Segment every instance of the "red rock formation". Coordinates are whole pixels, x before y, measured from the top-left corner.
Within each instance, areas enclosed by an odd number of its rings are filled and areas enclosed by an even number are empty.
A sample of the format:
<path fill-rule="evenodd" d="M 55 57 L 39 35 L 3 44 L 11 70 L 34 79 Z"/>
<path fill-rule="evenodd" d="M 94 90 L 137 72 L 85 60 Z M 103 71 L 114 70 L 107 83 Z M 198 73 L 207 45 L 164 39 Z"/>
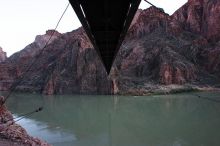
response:
<path fill-rule="evenodd" d="M 13 55 L 6 61 L 6 65 L 10 65 L 12 67 L 13 73 L 9 74 L 8 73 L 9 68 L 6 67 L 6 70 L 2 76 L 2 81 L 6 81 L 10 78 L 15 81 L 25 72 L 30 63 L 37 59 L 31 68 L 29 72 L 25 73 L 25 77 L 16 89 L 21 91 L 36 92 L 40 92 L 46 94 L 56 94 L 73 93 L 96 94 L 94 93 L 104 94 L 111 93 L 110 82 L 107 78 L 107 75 L 96 53 L 84 32 L 81 28 L 77 30 L 66 34 L 61 34 L 57 32 L 48 46 L 40 56 L 38 55 L 51 33 L 54 33 L 51 31 L 47 31 L 46 35 L 37 36 L 34 42 L 26 47 L 25 49 Z M 4 87 L 3 83 L 1 88 L 8 88 L 11 84 Z M 6 77 L 7 74 L 10 77 Z"/>
<path fill-rule="evenodd" d="M 49 43 L 47 44 L 50 44 L 59 37 L 62 35 L 57 31 L 53 30 L 49 30 L 45 32 L 47 33 L 43 35 L 40 35 L 36 36 L 34 43 L 36 43 L 39 48 L 43 48 L 51 36 L 52 34 L 52 38 L 51 38 Z"/>
<path fill-rule="evenodd" d="M 173 69 L 167 64 L 162 64 L 161 68 L 160 66 L 161 71 L 160 69 L 161 82 L 165 84 L 172 84 L 173 80 Z"/>
<path fill-rule="evenodd" d="M 160 70 L 160 77 L 161 83 L 168 85 L 171 84 L 183 84 L 191 81 L 195 79 L 196 77 L 195 72 L 196 74 L 196 71 L 193 65 L 191 68 L 184 68 L 184 66 L 171 66 L 168 64 L 165 63 L 161 65 Z"/>
<path fill-rule="evenodd" d="M 14 81 L 14 75 L 15 77 L 14 71 L 14 67 L 7 63 L 3 62 L 4 63 L 0 63 L 0 91 L 7 91 L 10 87 Z"/>
<path fill-rule="evenodd" d="M 100 94 L 140 92 L 142 93 L 151 92 L 162 85 L 179 84 L 183 85 L 188 84 L 204 85 L 211 84 L 209 85 L 219 84 L 220 80 L 220 70 L 219 31 L 219 0 L 191 0 L 171 16 L 164 13 L 163 10 L 152 7 L 143 11 L 139 10 L 134 19 L 124 42 L 123 43 L 114 63 L 112 71 L 108 78 L 98 56 L 82 28 L 69 33 L 61 34 L 55 31 L 55 35 L 48 46 L 37 60 L 38 60 L 27 74 L 17 89 L 23 91 L 38 92 L 46 94 L 60 94 L 69 93 L 92 94 Z M 1 89 L 7 89 L 13 80 L 19 77 L 38 54 L 53 31 L 47 31 L 46 35 L 37 36 L 34 42 L 21 51 L 13 55 L 6 60 L 4 64 L 0 64 L 0 69 L 4 70 L 0 74 L 0 85 Z"/>
<path fill-rule="evenodd" d="M 57 82 L 56 75 L 52 74 L 51 78 L 48 80 L 43 90 L 43 94 L 49 95 L 53 95 L 55 93 L 56 83 Z"/>
<path fill-rule="evenodd" d="M 140 12 L 140 10 L 139 10 L 137 15 L 136 13 L 136 16 L 133 22 L 129 32 L 127 36 L 127 37 L 131 36 L 132 37 L 142 36 L 153 31 L 157 28 L 162 27 L 167 28 L 168 23 L 167 23 L 169 20 L 169 15 L 164 13 L 161 9 L 156 9 L 155 7 L 151 7 L 147 9 Z M 139 18 L 136 18 L 137 17 Z"/>
<path fill-rule="evenodd" d="M 202 51 L 200 54 L 201 60 L 204 60 L 200 62 L 202 63 L 201 64 L 205 70 L 213 74 L 215 74 L 219 76 L 220 78 L 220 45 L 216 45 L 218 46 L 212 47 L 213 48 L 208 47 L 203 50 Z"/>
<path fill-rule="evenodd" d="M 173 18 L 174 18 L 181 23 L 184 28 L 192 32 L 194 32 L 202 35 L 211 41 L 217 42 L 216 41 L 220 40 L 220 1 L 218 0 L 189 0 L 187 3 L 173 14 Z"/>

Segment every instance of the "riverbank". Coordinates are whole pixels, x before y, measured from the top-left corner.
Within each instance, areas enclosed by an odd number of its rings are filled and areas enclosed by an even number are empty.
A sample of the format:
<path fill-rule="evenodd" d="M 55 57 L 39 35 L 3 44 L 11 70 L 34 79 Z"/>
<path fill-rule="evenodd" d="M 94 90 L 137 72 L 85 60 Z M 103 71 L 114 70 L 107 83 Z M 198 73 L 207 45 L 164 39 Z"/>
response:
<path fill-rule="evenodd" d="M 1 146 L 26 146 L 26 145 L 20 142 L 16 142 L 9 140 L 10 139 L 0 137 L 0 142 Z M 27 144 L 27 146 L 28 146 L 28 145 Z"/>
<path fill-rule="evenodd" d="M 143 86 L 137 86 L 131 89 L 126 89 L 126 87 L 124 91 L 122 87 L 122 90 L 118 90 L 115 94 L 122 95 L 131 95 L 138 96 L 155 95 L 161 95 L 172 94 L 188 92 L 194 92 L 201 91 L 199 92 L 208 91 L 215 91 L 220 92 L 220 88 L 219 87 L 211 86 L 203 86 L 187 84 L 188 85 L 178 85 L 174 84 L 170 85 L 156 85 L 152 86 L 151 84 L 146 84 Z"/>
<path fill-rule="evenodd" d="M 29 136 L 25 129 L 19 125 L 15 123 L 14 122 L 13 117 L 10 111 L 8 111 L 5 105 L 4 105 L 0 107 L 0 145 L 3 146 L 41 146 L 50 146 L 50 145 L 40 139 Z"/>

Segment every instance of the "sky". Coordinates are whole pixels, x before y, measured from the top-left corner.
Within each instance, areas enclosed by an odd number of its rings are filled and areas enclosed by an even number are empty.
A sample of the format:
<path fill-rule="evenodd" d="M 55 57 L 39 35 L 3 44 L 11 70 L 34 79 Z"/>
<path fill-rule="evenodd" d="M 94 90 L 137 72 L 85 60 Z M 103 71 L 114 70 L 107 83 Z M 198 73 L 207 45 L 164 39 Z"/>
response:
<path fill-rule="evenodd" d="M 0 0 L 0 45 L 7 54 L 9 56 L 18 51 L 23 49 L 26 46 L 34 41 L 36 35 L 40 35 L 45 34 L 46 30 L 53 29 L 55 28 L 56 24 L 67 5 L 69 0 Z M 64 16 L 57 30 L 62 33 L 68 32 L 78 28 L 81 24 L 78 19 L 74 11 L 71 6 L 70 6 Z M 187 0 L 150 0 L 148 1 L 159 7 L 164 9 L 166 13 L 170 14 L 174 13 L 177 9 L 187 2 Z M 149 6 L 146 2 L 142 0 L 139 9 L 145 9 L 149 7 Z"/>

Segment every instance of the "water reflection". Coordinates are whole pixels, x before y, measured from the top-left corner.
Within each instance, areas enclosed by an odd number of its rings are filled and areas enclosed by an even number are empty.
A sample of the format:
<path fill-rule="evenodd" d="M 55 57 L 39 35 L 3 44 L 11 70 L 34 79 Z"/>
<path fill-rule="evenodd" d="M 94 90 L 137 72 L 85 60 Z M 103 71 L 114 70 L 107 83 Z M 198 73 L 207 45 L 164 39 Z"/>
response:
<path fill-rule="evenodd" d="M 219 103 L 209 102 L 200 99 L 188 94 L 181 94 L 175 95 L 139 97 L 111 96 L 47 96 L 24 94 L 15 94 L 17 95 L 9 99 L 8 104 L 9 107 L 14 113 L 19 114 L 28 112 L 43 105 L 45 108 L 43 112 L 36 114 L 29 119 L 22 120 L 20 125 L 24 125 L 29 131 L 29 133 L 35 136 L 41 137 L 54 145 L 70 146 L 195 146 L 199 145 L 210 146 L 220 146 L 219 136 L 220 138 L 220 107 Z M 220 93 L 198 93 L 198 94 L 211 97 L 211 98 L 216 99 L 219 97 Z"/>
<path fill-rule="evenodd" d="M 75 136 L 71 133 L 68 133 L 70 132 L 64 130 L 59 127 L 53 127 L 45 123 L 34 120 L 32 119 L 26 118 L 18 122 L 18 124 L 22 125 L 27 131 L 29 133 L 33 136 L 35 137 L 39 137 L 39 138 L 47 140 L 47 142 L 51 143 L 52 144 L 56 144 L 62 141 L 62 142 L 66 143 L 70 143 L 76 140 Z M 16 115 L 13 116 L 16 117 Z"/>

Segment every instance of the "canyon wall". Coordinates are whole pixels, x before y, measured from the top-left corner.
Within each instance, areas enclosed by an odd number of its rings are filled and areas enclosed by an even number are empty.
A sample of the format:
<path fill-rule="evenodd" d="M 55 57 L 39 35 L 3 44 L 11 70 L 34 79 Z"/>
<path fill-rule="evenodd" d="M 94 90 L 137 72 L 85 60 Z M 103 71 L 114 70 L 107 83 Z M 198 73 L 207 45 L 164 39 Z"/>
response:
<path fill-rule="evenodd" d="M 186 4 L 170 16 L 161 9 L 151 7 L 145 10 L 139 10 L 118 53 L 109 76 L 107 75 L 103 66 L 96 52 L 82 28 L 63 34 L 56 32 L 49 44 L 42 52 L 42 49 L 53 30 L 49 30 L 43 35 L 38 35 L 33 43 L 29 45 L 21 51 L 16 53 L 0 64 L 1 73 L 0 74 L 0 90 L 8 90 L 11 85 L 15 85 L 24 73 L 24 78 L 16 89 L 19 91 L 32 92 L 36 92 L 46 94 L 128 94 L 145 94 L 157 91 L 166 86 L 173 85 L 180 85 L 184 87 L 195 86 L 208 86 L 219 87 L 220 79 L 220 4 L 220 0 L 189 0 Z M 35 62 L 26 74 L 27 67 L 33 62 Z"/>

